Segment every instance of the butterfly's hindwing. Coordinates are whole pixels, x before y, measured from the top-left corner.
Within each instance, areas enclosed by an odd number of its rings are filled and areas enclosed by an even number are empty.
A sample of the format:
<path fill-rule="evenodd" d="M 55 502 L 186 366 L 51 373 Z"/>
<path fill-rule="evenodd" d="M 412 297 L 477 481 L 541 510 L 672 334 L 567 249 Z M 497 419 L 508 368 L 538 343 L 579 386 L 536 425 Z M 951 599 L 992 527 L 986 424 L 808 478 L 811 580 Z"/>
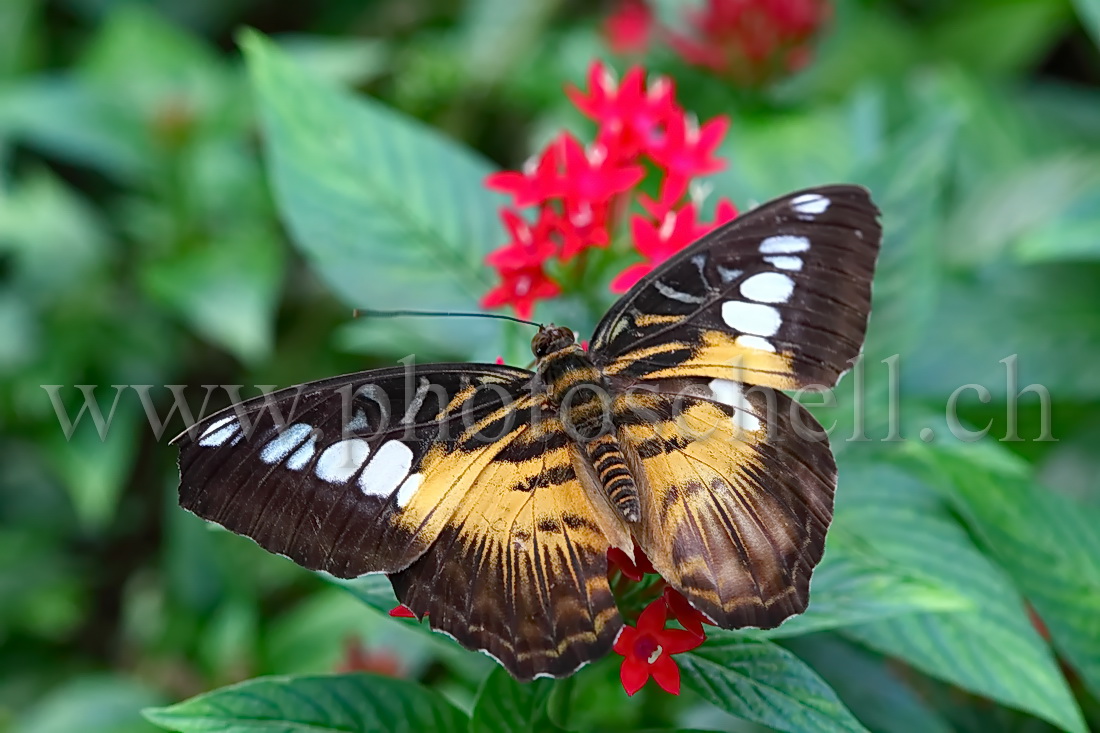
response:
<path fill-rule="evenodd" d="M 831 519 L 836 466 L 819 426 L 804 408 L 779 391 L 761 387 L 749 388 L 731 381 L 695 379 L 658 382 L 656 392 L 636 392 L 621 399 L 617 410 L 644 415 L 644 419 L 624 420 L 618 437 L 634 466 L 641 500 L 641 519 L 634 534 L 639 544 L 664 579 L 721 627 L 773 627 L 807 607 L 810 574 L 822 555 L 826 530 Z"/>
<path fill-rule="evenodd" d="M 546 419 L 502 447 L 473 480 L 436 542 L 414 565 L 391 577 L 397 598 L 419 615 L 427 614 L 432 627 L 446 631 L 467 647 L 482 649 L 500 661 L 516 677 L 524 681 L 540 675 L 561 676 L 573 672 L 584 663 L 608 653 L 622 623 L 607 581 L 607 552 L 609 544 L 630 550 L 630 533 L 592 484 L 578 460 L 578 452 L 557 420 Z"/>
<path fill-rule="evenodd" d="M 870 307 L 870 285 L 881 236 L 877 209 L 863 188 L 839 184 L 797 192 L 764 205 L 715 230 L 658 267 L 634 287 L 604 317 L 593 336 L 591 350 L 595 362 L 608 374 L 645 379 L 698 376 L 723 378 L 788 390 L 814 384 L 833 386 L 861 349 Z"/>

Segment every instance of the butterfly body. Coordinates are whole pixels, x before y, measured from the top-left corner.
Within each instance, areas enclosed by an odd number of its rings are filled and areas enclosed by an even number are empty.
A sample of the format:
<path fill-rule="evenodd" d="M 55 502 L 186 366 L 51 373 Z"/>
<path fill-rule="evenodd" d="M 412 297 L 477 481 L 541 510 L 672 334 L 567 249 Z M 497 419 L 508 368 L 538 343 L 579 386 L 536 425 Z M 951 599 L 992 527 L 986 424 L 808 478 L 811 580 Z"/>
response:
<path fill-rule="evenodd" d="M 551 326 L 541 328 L 532 341 L 532 350 L 537 359 L 536 368 L 539 388 L 545 390 L 545 407 L 560 420 L 567 433 L 580 447 L 584 459 L 617 512 L 628 522 L 636 522 L 638 518 L 638 501 L 636 484 L 617 439 L 611 384 L 576 343 L 572 331 Z"/>
<path fill-rule="evenodd" d="M 376 572 L 387 573 L 399 601 L 465 646 L 489 653 L 519 679 L 565 675 L 609 651 L 623 623 L 607 580 L 609 548 L 641 548 L 665 581 L 720 627 L 773 627 L 807 607 L 811 572 L 822 555 L 838 476 L 825 434 L 806 410 L 780 390 L 833 386 L 861 349 L 870 307 L 870 285 L 881 236 L 876 209 L 864 188 L 837 184 L 801 191 L 769 202 L 705 236 L 652 271 L 619 300 L 601 320 L 585 351 L 567 327 L 541 327 L 532 343 L 535 371 L 490 364 L 430 364 L 345 375 L 277 392 L 208 417 L 180 438 L 181 505 L 311 569 L 349 578 Z"/>

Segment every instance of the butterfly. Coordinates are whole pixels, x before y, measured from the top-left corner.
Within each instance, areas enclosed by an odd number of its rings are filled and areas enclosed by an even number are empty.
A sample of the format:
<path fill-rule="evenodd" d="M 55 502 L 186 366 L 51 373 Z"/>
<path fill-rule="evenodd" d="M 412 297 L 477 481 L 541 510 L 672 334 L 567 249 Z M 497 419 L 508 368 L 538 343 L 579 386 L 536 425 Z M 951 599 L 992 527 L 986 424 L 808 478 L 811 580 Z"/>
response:
<path fill-rule="evenodd" d="M 718 626 L 771 628 L 807 608 L 811 572 L 822 556 L 838 472 L 824 433 L 808 412 L 781 390 L 834 385 L 861 350 L 870 309 L 871 283 L 881 239 L 878 211 L 865 188 L 831 184 L 796 192 L 766 203 L 704 236 L 651 271 L 615 303 L 596 328 L 586 352 L 567 328 L 543 325 L 533 339 L 534 370 L 492 364 L 446 363 L 372 370 L 308 383 L 245 402 L 206 418 L 180 437 L 180 505 L 310 569 L 345 578 L 385 572 L 400 602 L 466 647 L 490 654 L 517 679 L 566 675 L 609 652 L 623 624 L 608 582 L 608 549 L 642 550 L 665 581 Z"/>

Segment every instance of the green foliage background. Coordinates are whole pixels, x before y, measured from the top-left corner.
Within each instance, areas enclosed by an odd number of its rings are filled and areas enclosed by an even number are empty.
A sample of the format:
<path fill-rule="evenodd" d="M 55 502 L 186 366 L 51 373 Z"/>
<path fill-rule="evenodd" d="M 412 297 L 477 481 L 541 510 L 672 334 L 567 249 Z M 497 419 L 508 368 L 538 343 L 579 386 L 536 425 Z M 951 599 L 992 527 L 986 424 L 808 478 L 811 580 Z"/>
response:
<path fill-rule="evenodd" d="M 399 357 L 528 361 L 525 330 L 487 321 L 350 322 L 350 307 L 472 308 L 492 281 L 480 259 L 505 239 L 482 177 L 499 166 L 515 167 L 559 126 L 591 134 L 560 91 L 564 82 L 582 83 L 590 59 L 609 56 L 597 29 L 603 9 L 576 2 L 337 0 L 314 4 L 7 0 L 0 10 L 0 729 L 24 733 L 256 730 L 634 730 L 1085 731 L 1100 725 L 1100 203 L 1100 4 L 1089 0 L 841 1 L 808 71 L 761 92 L 735 89 L 655 48 L 646 67 L 675 76 L 682 104 L 702 117 L 730 114 L 729 169 L 711 179 L 714 191 L 742 207 L 799 187 L 834 181 L 864 182 L 883 208 L 886 232 L 861 392 L 848 376 L 835 407 L 819 407 L 842 466 L 836 517 L 808 613 L 771 632 L 718 632 L 682 660 L 686 691 L 677 699 L 649 687 L 630 700 L 620 690 L 615 656 L 586 668 L 571 680 L 519 686 L 486 658 L 384 613 L 395 601 L 384 581 L 331 584 L 177 509 L 173 434 L 183 427 L 177 414 L 158 437 L 148 415 L 166 416 L 177 384 L 198 414 L 205 384 L 285 385 L 394 362 Z M 537 316 L 589 330 L 611 297 L 597 284 L 547 305 Z M 87 414 L 67 440 L 45 385 L 57 385 L 70 418 L 82 404 L 79 385 L 92 384 L 105 414 L 119 395 L 105 441 Z M 969 389 L 958 400 L 963 423 L 992 430 L 976 443 L 952 439 L 944 421 L 949 395 L 967 383 L 989 388 L 987 403 Z M 338 676 L 351 638 L 363 646 L 379 674 Z M 1019 391 L 1034 382 L 1050 390 L 1053 440 L 1043 440 L 1041 401 Z M 900 410 L 889 411 L 886 358 L 900 354 Z M 661 15 L 677 18 L 687 3 L 663 0 Z M 110 385 L 153 385 L 146 398 Z"/>

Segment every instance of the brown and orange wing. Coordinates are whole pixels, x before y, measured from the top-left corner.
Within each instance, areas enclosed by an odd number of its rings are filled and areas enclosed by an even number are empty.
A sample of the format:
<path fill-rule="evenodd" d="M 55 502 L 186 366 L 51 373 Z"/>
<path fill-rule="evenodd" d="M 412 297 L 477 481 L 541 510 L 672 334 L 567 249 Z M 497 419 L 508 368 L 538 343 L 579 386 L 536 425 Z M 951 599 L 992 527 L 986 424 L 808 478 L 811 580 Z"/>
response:
<path fill-rule="evenodd" d="M 556 421 L 539 417 L 540 398 L 529 391 L 530 372 L 491 365 L 452 364 L 366 372 L 309 384 L 244 403 L 207 419 L 180 438 L 180 505 L 308 568 L 347 578 L 378 571 L 389 575 L 400 601 L 469 648 L 487 651 L 518 678 L 565 675 L 609 650 L 622 623 L 606 581 L 606 552 L 610 546 L 630 547 L 628 534 L 599 492 L 588 491 L 571 442 Z"/>
<path fill-rule="evenodd" d="M 575 446 L 557 420 L 547 418 L 500 449 L 472 481 L 434 544 L 412 566 L 390 577 L 398 598 L 419 616 L 426 614 L 432 626 L 453 636 L 466 647 L 480 649 L 499 660 L 518 679 L 566 675 L 609 652 L 622 623 L 607 581 L 607 551 L 611 545 L 630 551 L 630 535 L 599 489 L 593 487 Z"/>
<path fill-rule="evenodd" d="M 756 208 L 712 232 L 657 267 L 620 299 L 597 326 L 591 341 L 592 358 L 605 374 L 629 380 L 692 377 L 719 378 L 792 390 L 812 384 L 833 386 L 862 347 L 870 306 L 871 282 L 881 239 L 878 211 L 864 188 L 848 185 L 831 185 L 792 193 Z"/>
<path fill-rule="evenodd" d="M 837 468 L 821 429 L 805 409 L 779 391 L 717 380 L 679 380 L 654 384 L 655 391 L 637 391 L 620 397 L 616 408 L 624 417 L 618 435 L 638 479 L 642 518 L 634 530 L 639 545 L 665 580 L 720 626 L 772 628 L 807 607 L 811 572 L 822 556 L 826 531 L 831 519 Z"/>

